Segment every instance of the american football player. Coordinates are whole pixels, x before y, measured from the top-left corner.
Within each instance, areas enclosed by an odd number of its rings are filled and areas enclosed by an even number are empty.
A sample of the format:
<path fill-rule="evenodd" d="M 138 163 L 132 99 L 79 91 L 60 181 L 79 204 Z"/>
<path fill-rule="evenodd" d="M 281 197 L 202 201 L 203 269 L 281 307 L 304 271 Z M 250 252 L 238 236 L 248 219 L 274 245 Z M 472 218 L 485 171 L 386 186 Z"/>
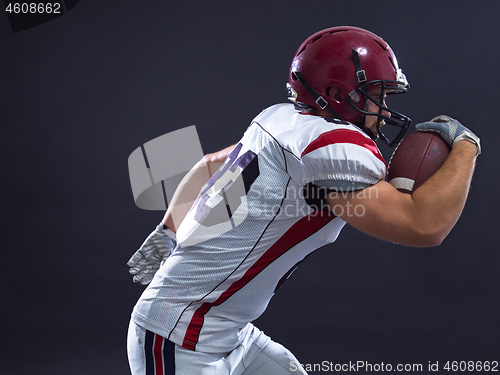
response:
<path fill-rule="evenodd" d="M 456 120 L 444 116 L 416 126 L 422 130 L 439 132 L 454 148 L 439 171 L 411 195 L 401 193 L 385 181 L 386 164 L 374 140 L 393 146 L 403 137 L 411 122 L 410 118 L 385 105 L 386 96 L 406 93 L 410 87 L 390 46 L 380 37 L 366 30 L 354 27 L 333 27 L 314 34 L 301 43 L 292 61 L 287 88 L 291 103 L 271 106 L 257 115 L 240 140 L 235 145 L 205 157 L 181 182 L 163 220 L 129 261 L 134 280 L 148 285 L 133 310 L 128 339 L 129 362 L 134 375 L 157 374 L 305 374 L 298 361 L 286 348 L 272 340 L 251 323 L 263 313 L 273 295 L 303 259 L 321 246 L 334 242 L 346 223 L 380 239 L 417 247 L 439 245 L 455 224 L 464 206 L 477 154 L 480 150 L 479 138 Z M 393 138 L 384 129 L 394 127 L 399 130 Z"/>

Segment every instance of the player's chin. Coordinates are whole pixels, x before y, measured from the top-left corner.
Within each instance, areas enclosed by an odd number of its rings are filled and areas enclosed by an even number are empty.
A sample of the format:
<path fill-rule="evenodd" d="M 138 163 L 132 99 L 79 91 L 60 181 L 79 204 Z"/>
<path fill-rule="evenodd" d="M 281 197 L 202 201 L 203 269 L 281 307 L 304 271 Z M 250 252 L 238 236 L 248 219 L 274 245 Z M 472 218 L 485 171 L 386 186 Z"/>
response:
<path fill-rule="evenodd" d="M 385 126 L 386 124 L 385 120 L 382 118 L 380 118 L 380 121 L 378 125 L 380 127 Z M 378 118 L 377 118 L 374 123 L 374 127 L 376 128 L 378 120 Z"/>
<path fill-rule="evenodd" d="M 372 131 L 374 134 L 378 135 L 377 126 L 377 121 L 373 121 L 375 122 L 368 122 L 370 123 L 365 122 L 365 127 Z M 382 122 L 381 121 L 380 127 L 382 126 Z"/>

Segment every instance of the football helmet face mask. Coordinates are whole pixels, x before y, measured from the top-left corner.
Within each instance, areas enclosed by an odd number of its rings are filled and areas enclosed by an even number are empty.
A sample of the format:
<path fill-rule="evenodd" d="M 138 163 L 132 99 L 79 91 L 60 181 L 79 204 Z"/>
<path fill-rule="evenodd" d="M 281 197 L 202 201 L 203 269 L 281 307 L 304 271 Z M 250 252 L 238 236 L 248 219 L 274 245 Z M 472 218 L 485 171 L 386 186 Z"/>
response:
<path fill-rule="evenodd" d="M 333 117 L 345 120 L 358 126 L 374 139 L 378 136 L 364 126 L 365 116 L 374 116 L 378 117 L 376 126 L 379 138 L 391 147 L 400 142 L 412 122 L 407 116 L 388 108 L 368 94 L 375 87 L 380 87 L 381 97 L 407 92 L 410 87 L 391 48 L 383 39 L 368 31 L 357 27 L 333 27 L 314 34 L 305 40 L 297 50 L 291 65 L 287 87 L 289 100 L 302 107 L 310 107 L 326 111 Z M 387 124 L 400 128 L 399 133 L 390 141 L 381 130 L 382 120 Z M 378 112 L 368 112 L 368 100 L 373 101 L 379 108 Z M 333 88 L 341 91 L 341 97 L 330 97 L 329 92 Z"/>

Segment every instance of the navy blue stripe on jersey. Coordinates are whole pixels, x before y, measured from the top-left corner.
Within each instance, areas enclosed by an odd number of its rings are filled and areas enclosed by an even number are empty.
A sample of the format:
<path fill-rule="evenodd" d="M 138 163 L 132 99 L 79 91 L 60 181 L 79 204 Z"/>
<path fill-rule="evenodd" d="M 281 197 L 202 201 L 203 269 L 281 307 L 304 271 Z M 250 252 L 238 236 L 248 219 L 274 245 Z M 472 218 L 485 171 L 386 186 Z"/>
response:
<path fill-rule="evenodd" d="M 146 375 L 175 375 L 175 344 L 158 335 L 146 330 L 145 343 Z"/>
<path fill-rule="evenodd" d="M 163 354 L 164 363 L 165 375 L 174 375 L 175 373 L 175 344 L 168 340 L 164 339 Z"/>
<path fill-rule="evenodd" d="M 151 332 L 146 330 L 145 341 L 145 346 L 144 351 L 145 349 L 146 369 L 146 375 L 154 375 L 154 365 L 153 344 L 154 344 L 155 334 Z"/>

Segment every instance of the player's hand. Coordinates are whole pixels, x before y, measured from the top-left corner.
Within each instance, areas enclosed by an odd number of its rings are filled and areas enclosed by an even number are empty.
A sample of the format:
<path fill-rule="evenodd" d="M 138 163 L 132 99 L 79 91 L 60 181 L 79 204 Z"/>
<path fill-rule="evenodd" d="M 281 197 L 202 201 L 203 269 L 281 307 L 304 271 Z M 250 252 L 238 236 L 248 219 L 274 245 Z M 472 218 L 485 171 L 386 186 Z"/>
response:
<path fill-rule="evenodd" d="M 444 140 L 451 146 L 462 140 L 466 140 L 475 144 L 477 148 L 478 156 L 481 152 L 480 139 L 472 132 L 458 121 L 446 115 L 440 115 L 426 122 L 415 125 L 417 129 L 423 131 L 433 131 L 439 133 Z"/>
<path fill-rule="evenodd" d="M 130 274 L 134 275 L 133 280 L 135 282 L 139 282 L 143 285 L 150 283 L 154 275 L 157 271 L 164 260 L 168 258 L 176 246 L 175 234 L 171 231 L 167 229 L 163 229 L 163 225 L 161 222 L 156 228 L 146 239 L 142 245 L 131 258 L 127 264 L 130 268 Z"/>

